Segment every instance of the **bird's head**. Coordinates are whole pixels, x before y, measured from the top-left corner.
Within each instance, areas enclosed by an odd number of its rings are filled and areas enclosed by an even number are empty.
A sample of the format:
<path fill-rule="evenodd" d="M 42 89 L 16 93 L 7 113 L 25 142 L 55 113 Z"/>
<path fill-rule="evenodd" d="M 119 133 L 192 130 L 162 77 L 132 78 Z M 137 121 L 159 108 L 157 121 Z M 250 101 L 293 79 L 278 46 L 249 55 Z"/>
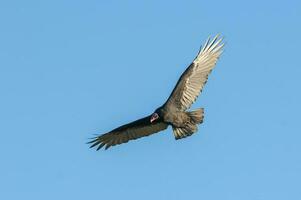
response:
<path fill-rule="evenodd" d="M 158 113 L 154 112 L 151 116 L 150 121 L 152 123 L 159 119 L 160 118 Z"/>
<path fill-rule="evenodd" d="M 152 123 L 160 120 L 161 122 L 163 119 L 164 113 L 164 109 L 163 111 L 162 107 L 158 107 L 160 108 L 157 108 L 151 116 L 150 118 L 150 122 Z"/>

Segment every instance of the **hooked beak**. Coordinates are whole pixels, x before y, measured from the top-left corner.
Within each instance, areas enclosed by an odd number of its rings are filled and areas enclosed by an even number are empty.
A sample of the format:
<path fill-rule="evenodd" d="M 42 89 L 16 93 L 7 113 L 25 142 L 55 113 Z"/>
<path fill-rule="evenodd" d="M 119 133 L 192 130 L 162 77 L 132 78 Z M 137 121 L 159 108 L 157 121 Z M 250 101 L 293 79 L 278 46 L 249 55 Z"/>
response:
<path fill-rule="evenodd" d="M 150 122 L 152 123 L 159 118 L 158 114 L 156 113 L 154 113 L 151 117 Z"/>

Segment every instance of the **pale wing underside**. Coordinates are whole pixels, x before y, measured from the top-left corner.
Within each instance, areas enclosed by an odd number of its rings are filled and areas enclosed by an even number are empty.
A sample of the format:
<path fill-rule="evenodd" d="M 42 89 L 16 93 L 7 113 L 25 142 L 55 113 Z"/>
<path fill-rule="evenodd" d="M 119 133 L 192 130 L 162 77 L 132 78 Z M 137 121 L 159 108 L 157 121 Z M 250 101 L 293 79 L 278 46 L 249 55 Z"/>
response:
<path fill-rule="evenodd" d="M 220 39 L 218 35 L 212 39 L 209 38 L 201 49 L 191 65 L 190 65 L 182 75 L 172 93 L 166 103 L 169 106 L 176 106 L 179 110 L 184 111 L 188 109 L 195 101 L 202 90 L 207 81 L 208 76 L 216 64 L 217 61 L 222 52 L 223 45 L 221 37 Z"/>

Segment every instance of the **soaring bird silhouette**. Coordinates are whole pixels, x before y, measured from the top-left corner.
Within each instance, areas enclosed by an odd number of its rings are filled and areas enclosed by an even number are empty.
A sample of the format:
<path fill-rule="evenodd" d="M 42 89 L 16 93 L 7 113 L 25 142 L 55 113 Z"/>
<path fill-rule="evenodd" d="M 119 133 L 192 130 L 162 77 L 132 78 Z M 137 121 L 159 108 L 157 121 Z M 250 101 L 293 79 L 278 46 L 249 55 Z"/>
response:
<path fill-rule="evenodd" d="M 223 50 L 224 45 L 221 38 L 217 35 L 212 39 L 209 37 L 193 61 L 181 76 L 167 101 L 160 107 L 156 109 L 154 113 L 148 116 L 117 128 L 107 133 L 95 137 L 90 141 L 91 147 L 97 147 L 97 150 L 101 149 L 104 145 L 106 150 L 112 146 L 120 144 L 156 133 L 165 129 L 171 124 L 175 138 L 176 139 L 181 139 L 191 135 L 198 131 L 198 126 L 196 125 L 203 123 L 204 113 L 204 109 L 200 108 L 192 111 L 186 111 L 195 101 L 202 90 L 208 78 L 208 76 L 216 64 L 217 61 Z"/>

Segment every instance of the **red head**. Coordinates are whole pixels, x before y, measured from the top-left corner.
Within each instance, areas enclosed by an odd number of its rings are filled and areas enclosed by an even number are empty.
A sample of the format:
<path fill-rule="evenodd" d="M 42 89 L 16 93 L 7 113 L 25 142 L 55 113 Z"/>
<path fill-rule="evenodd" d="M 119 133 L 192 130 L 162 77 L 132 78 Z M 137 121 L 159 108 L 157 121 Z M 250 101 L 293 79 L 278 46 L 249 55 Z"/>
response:
<path fill-rule="evenodd" d="M 152 123 L 157 120 L 159 119 L 159 115 L 157 113 L 153 113 L 150 119 L 151 124 Z"/>

